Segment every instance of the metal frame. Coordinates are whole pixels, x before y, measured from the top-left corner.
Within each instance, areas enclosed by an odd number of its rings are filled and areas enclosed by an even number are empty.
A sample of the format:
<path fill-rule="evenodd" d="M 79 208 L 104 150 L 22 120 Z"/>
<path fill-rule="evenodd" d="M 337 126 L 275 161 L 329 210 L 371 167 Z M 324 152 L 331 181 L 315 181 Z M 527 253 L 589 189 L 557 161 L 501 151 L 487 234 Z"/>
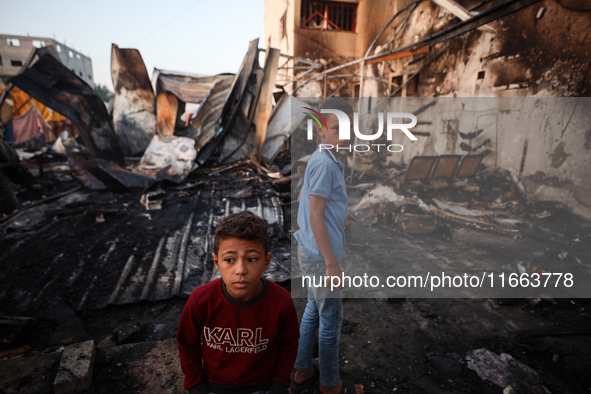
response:
<path fill-rule="evenodd" d="M 323 1 L 322 5 L 324 9 L 324 15 L 318 10 L 316 10 L 300 24 L 300 27 L 303 28 L 315 30 L 330 30 L 329 27 L 331 26 L 337 31 L 356 32 L 357 4 L 346 3 L 340 2 L 333 2 Z M 331 7 L 333 9 L 342 8 L 340 9 L 349 8 L 353 9 L 353 14 L 351 30 L 341 28 L 334 22 L 329 18 L 330 11 Z M 306 25 L 316 16 L 318 16 L 324 20 L 324 27 L 311 27 Z M 342 24 L 345 22 L 344 16 L 341 20 Z"/>

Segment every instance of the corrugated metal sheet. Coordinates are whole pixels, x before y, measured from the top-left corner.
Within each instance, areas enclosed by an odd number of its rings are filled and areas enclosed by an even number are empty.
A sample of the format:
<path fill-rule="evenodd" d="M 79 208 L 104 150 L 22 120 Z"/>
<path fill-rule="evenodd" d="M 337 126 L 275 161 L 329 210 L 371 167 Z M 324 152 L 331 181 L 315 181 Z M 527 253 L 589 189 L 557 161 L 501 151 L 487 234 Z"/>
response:
<path fill-rule="evenodd" d="M 247 210 L 251 211 L 267 220 L 271 237 L 278 237 L 282 235 L 283 223 L 283 215 L 279 200 L 275 197 L 268 199 L 255 198 L 243 199 L 220 198 L 212 192 L 203 191 L 195 196 L 197 209 L 186 213 L 186 217 L 182 226 L 162 235 L 158 244 L 152 252 L 139 257 L 130 251 L 128 258 L 117 262 L 117 275 L 102 279 L 97 273 L 91 278 L 86 289 L 77 302 L 77 309 L 93 309 L 102 308 L 110 304 L 126 304 L 146 300 L 153 301 L 167 299 L 178 296 L 189 296 L 196 287 L 218 277 L 211 255 L 215 228 L 221 219 L 231 213 Z M 289 252 L 273 254 L 271 266 L 264 276 L 273 281 L 284 281 L 290 278 Z M 120 241 L 120 237 L 116 237 L 105 249 L 102 260 L 108 260 Z M 83 270 L 86 263 L 82 261 L 79 268 Z"/>
<path fill-rule="evenodd" d="M 111 61 L 111 72 L 115 93 L 113 108 L 113 124 L 125 156 L 138 156 L 142 154 L 149 144 L 156 132 L 155 98 L 143 59 L 137 49 L 121 49 L 113 43 Z"/>
<path fill-rule="evenodd" d="M 153 77 L 156 93 L 167 92 L 174 94 L 178 99 L 187 103 L 201 103 L 208 95 L 210 91 L 218 81 L 229 79 L 230 81 L 234 78 L 234 74 L 222 74 L 210 76 L 172 71 L 155 69 Z"/>

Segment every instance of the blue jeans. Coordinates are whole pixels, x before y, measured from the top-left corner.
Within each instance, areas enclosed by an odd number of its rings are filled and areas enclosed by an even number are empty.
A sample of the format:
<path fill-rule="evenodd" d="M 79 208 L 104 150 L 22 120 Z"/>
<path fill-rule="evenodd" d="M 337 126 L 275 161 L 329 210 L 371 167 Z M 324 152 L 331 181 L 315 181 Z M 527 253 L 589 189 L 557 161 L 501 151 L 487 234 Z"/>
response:
<path fill-rule="evenodd" d="M 306 370 L 312 367 L 314 339 L 318 327 L 318 345 L 320 384 L 326 387 L 336 386 L 340 381 L 338 361 L 338 357 L 341 327 L 343 318 L 342 291 L 331 291 L 330 287 L 308 287 L 308 301 L 300 325 L 300 336 L 295 368 L 299 370 Z M 298 261 L 301 269 L 305 275 L 325 277 L 326 273 L 325 261 L 316 259 L 308 253 L 298 244 Z"/>

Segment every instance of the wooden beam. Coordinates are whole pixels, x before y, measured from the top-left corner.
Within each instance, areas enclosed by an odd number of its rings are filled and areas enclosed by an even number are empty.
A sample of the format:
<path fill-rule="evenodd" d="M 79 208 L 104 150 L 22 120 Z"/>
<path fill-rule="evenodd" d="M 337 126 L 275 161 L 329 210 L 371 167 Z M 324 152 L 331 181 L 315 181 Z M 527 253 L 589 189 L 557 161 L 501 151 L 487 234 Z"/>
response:
<path fill-rule="evenodd" d="M 366 64 L 371 64 L 385 61 L 390 60 L 406 57 L 415 55 L 429 52 L 429 48 L 428 44 L 423 46 L 415 49 L 408 49 L 395 53 L 389 54 L 379 57 L 370 59 L 366 61 Z"/>
<path fill-rule="evenodd" d="M 173 137 L 178 107 L 178 99 L 171 92 L 160 92 L 157 97 L 157 116 L 156 131 L 157 135 L 162 136 Z"/>

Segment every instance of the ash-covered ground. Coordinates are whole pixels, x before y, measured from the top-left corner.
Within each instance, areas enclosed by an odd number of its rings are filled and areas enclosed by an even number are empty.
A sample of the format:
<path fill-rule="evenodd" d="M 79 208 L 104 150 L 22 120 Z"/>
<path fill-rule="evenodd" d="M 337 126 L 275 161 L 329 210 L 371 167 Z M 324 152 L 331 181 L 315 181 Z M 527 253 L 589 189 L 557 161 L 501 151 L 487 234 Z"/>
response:
<path fill-rule="evenodd" d="M 183 294 L 119 304 L 107 302 L 131 254 L 137 256 L 137 266 L 143 265 L 146 274 L 163 233 L 170 235 L 186 224 L 186 211 L 200 212 L 203 195 L 214 192 L 215 199 L 255 199 L 262 189 L 279 198 L 284 222 L 273 241 L 272 250 L 279 255 L 290 251 L 292 224 L 289 219 L 296 206 L 289 203 L 289 190 L 274 189 L 247 170 L 234 175 L 235 186 L 228 185 L 223 176 L 189 189 L 164 189 L 166 197 L 162 210 L 148 211 L 139 202 L 141 193 L 88 192 L 83 190 L 29 210 L 13 220 L 2 223 L 0 265 L 2 312 L 2 349 L 0 365 L 0 389 L 6 393 L 51 393 L 64 346 L 92 338 L 98 347 L 90 392 L 103 393 L 155 392 L 182 393 L 182 377 L 175 342 L 176 327 L 187 296 Z M 530 368 L 510 376 L 517 392 L 583 393 L 591 389 L 590 301 L 584 298 L 393 298 L 345 298 L 345 313 L 341 336 L 340 361 L 342 375 L 364 385 L 367 393 L 416 392 L 441 393 L 502 393 L 504 388 L 482 378 L 468 368 L 467 353 L 485 348 L 497 355 L 505 354 Z M 403 206 L 383 204 L 374 208 L 375 216 L 367 222 L 358 217 L 348 233 L 346 266 L 368 258 L 389 259 L 393 264 L 428 263 L 436 267 L 441 256 L 453 262 L 479 261 L 498 265 L 498 271 L 517 263 L 526 269 L 550 269 L 563 262 L 575 264 L 588 274 L 591 224 L 552 204 L 531 204 L 517 198 L 502 176 L 479 181 L 478 193 L 454 188 L 410 191 L 404 195 L 431 204 L 433 198 L 474 209 L 485 204 L 503 205 L 503 224 L 511 222 L 518 233 L 504 234 L 499 229 L 482 228 L 438 218 L 435 230 L 427 234 L 408 234 L 393 225 L 392 216 L 419 209 L 412 205 Z M 300 289 L 291 288 L 299 315 L 306 304 Z M 361 200 L 367 190 L 350 189 L 351 207 Z M 207 258 L 196 252 L 188 255 L 188 263 Z M 367 244 L 388 242 L 389 248 L 367 248 Z M 118 292 L 116 299 L 134 286 L 131 281 Z M 166 266 L 156 271 L 156 277 L 166 277 Z M 15 317 L 28 318 L 13 324 L 5 323 Z M 208 212 L 217 209 L 215 204 L 206 203 Z M 290 281 L 281 281 L 282 286 L 291 287 Z"/>

